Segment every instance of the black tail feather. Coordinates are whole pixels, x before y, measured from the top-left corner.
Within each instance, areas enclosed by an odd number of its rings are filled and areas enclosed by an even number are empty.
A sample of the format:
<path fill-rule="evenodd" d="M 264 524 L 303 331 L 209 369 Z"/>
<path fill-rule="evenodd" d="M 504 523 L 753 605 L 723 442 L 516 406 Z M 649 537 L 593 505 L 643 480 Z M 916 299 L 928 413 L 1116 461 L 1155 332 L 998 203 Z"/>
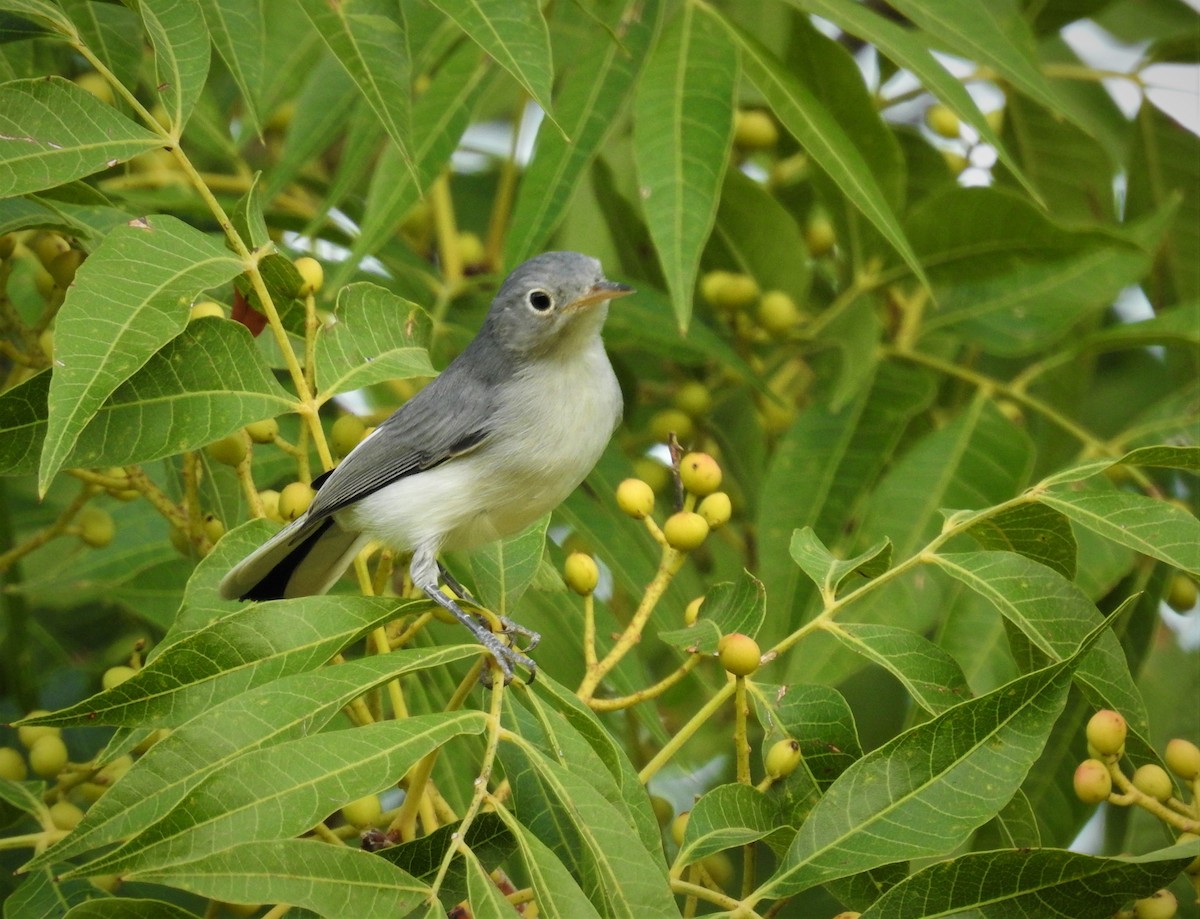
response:
<path fill-rule="evenodd" d="M 328 529 L 335 524 L 333 518 L 328 517 L 278 564 L 274 567 L 256 584 L 240 596 L 241 600 L 263 601 L 284 598 L 289 581 L 293 575 Z"/>

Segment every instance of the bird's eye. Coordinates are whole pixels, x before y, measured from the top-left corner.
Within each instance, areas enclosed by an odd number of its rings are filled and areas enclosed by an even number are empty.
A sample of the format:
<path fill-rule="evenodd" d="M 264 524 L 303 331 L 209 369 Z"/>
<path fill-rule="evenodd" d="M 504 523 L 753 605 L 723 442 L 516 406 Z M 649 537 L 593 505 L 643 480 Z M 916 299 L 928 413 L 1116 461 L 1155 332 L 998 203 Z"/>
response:
<path fill-rule="evenodd" d="M 529 292 L 528 297 L 529 305 L 535 310 L 539 312 L 544 312 L 550 309 L 553 304 L 553 300 L 549 293 L 540 289 L 536 289 Z"/>

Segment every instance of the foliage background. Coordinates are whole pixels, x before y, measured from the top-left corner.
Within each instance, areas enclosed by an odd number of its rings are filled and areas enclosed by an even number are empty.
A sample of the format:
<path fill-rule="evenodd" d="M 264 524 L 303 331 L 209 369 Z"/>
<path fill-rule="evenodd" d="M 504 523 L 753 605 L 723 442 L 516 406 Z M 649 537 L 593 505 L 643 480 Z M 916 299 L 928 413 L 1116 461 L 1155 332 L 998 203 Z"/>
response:
<path fill-rule="evenodd" d="M 1196 482 L 1200 176 L 1197 138 L 1142 95 L 1130 119 L 1099 84 L 1104 76 L 1140 91 L 1152 64 L 1198 62 L 1196 12 L 1177 0 L 957 0 L 559 3 L 390 0 L 0 0 L 0 229 L 15 246 L 4 259 L 0 413 L 3 713 L 59 708 L 74 766 L 44 782 L 0 783 L 8 867 L 58 841 L 25 875 L 3 878 L 6 916 L 221 915 L 220 901 L 296 905 L 290 914 L 421 915 L 433 882 L 444 909 L 467 896 L 477 916 L 513 914 L 485 873 L 500 865 L 546 916 L 651 916 L 752 908 L 778 916 L 1108 915 L 1169 882 L 1195 916 L 1174 835 L 1145 814 L 1110 806 L 1088 857 L 1065 851 L 1093 811 L 1070 793 L 1090 711 L 1113 706 L 1131 723 L 1128 765 L 1156 761 L 1168 736 L 1199 737 L 1197 661 L 1159 611 L 1177 571 L 1200 572 Z M 470 670 L 478 651 L 429 620 L 422 602 L 362 597 L 347 584 L 332 597 L 245 608 L 215 598 L 220 573 L 266 535 L 256 490 L 307 478 L 334 460 L 325 435 L 339 412 L 386 410 L 466 344 L 505 268 L 551 246 L 589 251 L 640 294 L 613 307 L 605 338 L 626 390 L 626 423 L 587 484 L 543 527 L 453 565 L 484 600 L 543 633 L 538 683 L 480 694 Z M 735 517 L 684 559 L 615 509 L 614 489 L 634 471 L 657 480 L 660 523 L 676 498 L 645 452 L 670 432 L 720 458 Z M 293 840 L 349 801 L 414 778 L 437 750 L 430 795 L 390 855 Z M 556 576 L 566 550 L 582 546 L 604 563 L 594 610 L 601 653 L 656 599 L 646 632 L 587 700 L 596 708 L 677 674 L 678 682 L 597 717 L 568 688 L 586 679 L 582 604 Z M 794 323 L 693 297 L 702 274 L 743 273 L 796 305 Z M 78 782 L 133 749 L 136 762 L 71 835 L 55 830 L 45 807 L 62 798 L 89 805 Z M 1126 74 L 1101 73 L 1078 59 L 1062 29 L 1086 18 L 1141 56 Z M 289 449 L 259 444 L 236 470 L 200 448 L 273 416 Z M 710 659 L 720 633 L 751 632 L 768 658 L 749 680 L 732 680 Z M 444 826 L 478 809 L 492 757 L 513 796 L 479 814 L 453 862 Z M 761 752 L 785 736 L 801 742 L 804 767 L 760 791 Z M 767 111 L 780 136 L 762 148 L 734 144 L 734 109 Z M 640 782 L 692 816 L 682 847 L 661 832 Z M 290 258 L 311 250 L 325 262 L 327 281 L 309 310 Z M 142 673 L 96 699 L 101 671 L 133 656 Z M 922 124 L 935 99 L 963 121 L 954 139 Z M 78 539 L 87 516 L 115 521 L 115 539 L 97 548 Z M 378 628 L 395 620 L 424 627 L 381 656 Z M 187 320 L 201 298 L 225 303 L 227 318 Z M 699 625 L 685 630 L 685 606 L 707 594 Z M 37 249 L 51 229 L 78 255 Z M 549 114 L 536 128 L 522 120 L 531 100 Z M 160 727 L 174 732 L 144 753 L 139 742 Z"/>

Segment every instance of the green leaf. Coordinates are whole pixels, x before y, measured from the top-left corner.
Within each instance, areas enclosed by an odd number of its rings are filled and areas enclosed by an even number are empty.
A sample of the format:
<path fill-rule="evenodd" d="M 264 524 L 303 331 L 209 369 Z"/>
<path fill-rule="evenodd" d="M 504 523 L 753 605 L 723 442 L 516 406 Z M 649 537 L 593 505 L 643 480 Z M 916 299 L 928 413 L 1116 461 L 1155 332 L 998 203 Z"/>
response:
<path fill-rule="evenodd" d="M 81 266 L 56 319 L 56 364 L 49 388 L 48 430 L 39 468 L 39 488 L 42 494 L 70 455 L 81 432 L 111 394 L 186 326 L 189 306 L 196 293 L 225 282 L 241 271 L 241 263 L 219 244 L 175 218 L 159 214 L 115 229 Z"/>
<path fill-rule="evenodd" d="M 50 371 L 43 371 L 0 394 L 0 475 L 23 475 L 31 473 L 37 469 L 45 429 L 46 405 L 50 383 Z"/>
<path fill-rule="evenodd" d="M 468 900 L 472 917 L 483 919 L 519 919 L 520 915 L 513 904 L 509 902 L 480 860 L 472 851 L 466 850 L 461 853 L 467 864 L 467 878 Z"/>
<path fill-rule="evenodd" d="M 1102 620 L 1100 613 L 1079 587 L 1052 570 L 1025 557 L 1008 552 L 939 553 L 931 561 L 950 575 L 986 598 L 1044 654 L 1051 660 L 1063 660 L 1073 653 L 1082 639 L 1097 627 Z M 1094 692 L 1093 700 L 1123 713 L 1132 729 L 1144 735 L 1148 728 L 1145 706 L 1131 676 L 1124 652 L 1116 636 L 1106 631 L 1079 663 L 1076 674 L 1078 680 Z"/>
<path fill-rule="evenodd" d="M 497 812 L 515 838 L 535 895 L 539 915 L 552 919 L 600 919 L 600 915 L 580 887 L 576 879 L 548 846 L 522 824 L 505 808 L 499 808 Z"/>
<path fill-rule="evenodd" d="M 0 0 L 0 9 L 15 13 L 53 32 L 57 32 L 69 39 L 75 37 L 75 27 L 58 6 L 48 0 Z"/>
<path fill-rule="evenodd" d="M 243 0 L 200 0 L 202 11 L 214 45 L 237 84 L 246 116 L 254 133 L 261 132 L 261 118 L 256 106 L 265 66 L 264 53 L 266 26 L 263 3 L 259 2 L 248 3 Z"/>
<path fill-rule="evenodd" d="M 1175 879 L 1188 858 L 1168 854 L 1181 851 L 1183 846 L 1142 856 L 1106 858 L 1049 848 L 970 853 L 926 867 L 893 887 L 861 915 L 865 919 L 928 919 L 963 915 L 979 910 L 991 915 L 1036 916 L 1040 919 L 1075 919 L 1081 915 L 1105 916 L 1114 914 L 1131 899 L 1147 896 Z"/>
<path fill-rule="evenodd" d="M 0 85 L 0 197 L 8 197 L 51 188 L 101 171 L 161 145 L 158 138 L 78 86 L 57 76 L 46 78 L 12 81 Z"/>
<path fill-rule="evenodd" d="M 725 582 L 714 585 L 706 594 L 701 613 L 702 618 L 715 624 L 722 635 L 741 633 L 755 638 L 762 625 L 766 614 L 766 595 L 763 583 L 744 569 L 736 582 Z"/>
<path fill-rule="evenodd" d="M 66 914 L 54 913 L 56 917 L 61 915 L 63 919 L 196 919 L 195 914 L 175 904 L 155 899 L 116 897 L 106 897 L 101 899 L 92 899 L 74 906 Z M 88 881 L 72 881 L 71 884 L 82 890 L 90 888 L 93 894 L 96 888 Z M 56 903 L 56 908 L 62 904 Z"/>
<path fill-rule="evenodd" d="M 162 883 L 215 900 L 236 903 L 284 903 L 314 911 L 324 916 L 400 916 L 418 907 L 430 892 L 430 888 L 407 873 L 361 848 L 295 839 L 278 839 L 267 842 L 248 842 L 161 870 L 136 871 L 127 876 L 143 881 Z"/>
<path fill-rule="evenodd" d="M 299 4 L 323 40 L 349 74 L 400 152 L 408 169 L 415 174 L 414 158 L 411 145 L 410 96 L 410 63 L 402 30 L 395 18 L 398 11 L 385 0 L 365 0 L 351 4 L 331 4 L 325 0 L 299 0 Z"/>
<path fill-rule="evenodd" d="M 701 252 L 715 220 L 721 184 L 732 142 L 733 96 L 738 73 L 736 53 L 705 11 L 692 4 L 684 6 L 653 49 L 642 73 L 634 103 L 634 154 L 646 223 L 657 250 L 680 329 L 687 328 Z"/>
<path fill-rule="evenodd" d="M 161 98 L 170 122 L 169 128 L 177 137 L 181 134 L 203 90 L 208 74 L 210 58 L 210 45 L 208 29 L 198 0 L 138 0 L 135 7 L 140 16 L 153 48 L 156 74 L 155 87 Z"/>
<path fill-rule="evenodd" d="M 931 713 L 938 714 L 970 697 L 971 693 L 960 666 L 945 650 L 917 633 L 906 629 L 880 624 L 840 622 L 827 624 L 824 629 L 847 647 L 886 669 L 896 677 L 917 704 Z"/>
<path fill-rule="evenodd" d="M 535 578 L 543 557 L 550 518 L 549 513 L 518 534 L 488 543 L 472 551 L 469 556 L 476 586 L 486 607 L 498 615 L 516 618 L 517 603 Z"/>
<path fill-rule="evenodd" d="M 390 380 L 435 376 L 436 372 L 430 362 L 427 347 L 430 322 L 421 307 L 376 284 L 361 282 L 344 287 L 339 291 L 333 322 L 320 328 L 316 345 L 317 384 L 322 400 L 339 393 Z"/>
<path fill-rule="evenodd" d="M 377 792 L 398 781 L 418 760 L 458 735 L 481 733 L 487 718 L 481 712 L 463 711 L 407 717 L 294 739 L 247 753 L 210 774 L 190 791 L 186 799 L 161 816 L 151 829 L 100 857 L 68 871 L 65 876 L 118 872 L 124 875 L 161 870 L 229 850 L 240 843 L 285 840 L 306 831 L 346 802 Z"/>
<path fill-rule="evenodd" d="M 1132 465 L 1200 471 L 1200 447 L 1157 444 L 1136 448 L 1118 458 L 1107 458 L 1089 461 L 1069 467 L 1042 480 L 1038 485 L 1038 489 L 1045 489 L 1052 486 L 1077 482 L 1099 474 L 1112 467 L 1125 464 Z"/>
<path fill-rule="evenodd" d="M 1038 500 L 1062 513 L 1074 522 L 1108 539 L 1196 575 L 1200 573 L 1200 520 L 1186 511 L 1163 500 L 1122 491 L 1077 491 L 1065 489 L 1040 492 Z"/>
<path fill-rule="evenodd" d="M 702 795 L 690 811 L 683 839 L 676 860 L 676 866 L 691 864 L 723 850 L 757 841 L 781 829 L 782 822 L 777 805 L 762 792 L 748 785 L 728 783 L 716 787 Z"/>
<path fill-rule="evenodd" d="M 431 0 L 474 41 L 521 84 L 537 104 L 548 114 L 552 113 L 551 90 L 553 74 L 549 34 L 538 3 L 534 0 Z"/>
<path fill-rule="evenodd" d="M 128 87 L 136 86 L 143 53 L 143 37 L 141 23 L 136 13 L 125 6 L 93 2 L 89 0 L 63 0 L 62 7 L 76 26 L 83 44 L 103 61 L 119 82 Z"/>
<path fill-rule="evenodd" d="M 813 886 L 898 861 L 948 853 L 997 812 L 1015 793 L 1043 746 L 1047 734 L 1065 705 L 1073 660 L 1039 670 L 987 694 L 952 707 L 934 719 L 909 730 L 853 763 L 827 790 L 800 829 L 778 871 L 755 891 L 750 902 L 799 893 Z"/>
<path fill-rule="evenodd" d="M 1042 504 L 1034 503 L 1021 503 L 1007 507 L 998 513 L 985 510 L 978 513 L 979 520 L 964 531 L 975 539 L 984 549 L 1014 552 L 1047 566 L 1069 580 L 1075 579 L 1077 546 L 1071 525 L 1064 515 Z"/>
<path fill-rule="evenodd" d="M 261 173 L 256 173 L 247 192 L 241 197 L 231 211 L 230 216 L 236 231 L 248 248 L 254 250 L 269 246 L 271 241 L 264 213 L 262 189 L 260 185 Z"/>
<path fill-rule="evenodd" d="M 41 716 L 39 723 L 65 725 L 107 724 L 137 726 L 176 726 L 217 702 L 283 676 L 320 666 L 356 637 L 380 623 L 403 615 L 406 605 L 426 606 L 424 602 L 378 598 L 321 596 L 258 604 L 239 609 L 170 645 L 127 682 L 54 713 Z"/>
<path fill-rule="evenodd" d="M 797 740 L 801 745 L 803 762 L 815 781 L 825 788 L 863 754 L 852 712 L 844 697 L 835 689 L 825 686 L 799 683 L 785 686 L 757 685 L 761 690 L 753 693 L 756 713 L 770 740 L 787 738 Z"/>
<path fill-rule="evenodd" d="M 27 867 L 59 863 L 99 847 L 127 839 L 149 827 L 185 799 L 188 792 L 214 771 L 225 767 L 250 750 L 267 747 L 310 734 L 325 726 L 353 699 L 384 682 L 410 672 L 435 668 L 478 655 L 476 647 L 466 645 L 427 649 L 406 649 L 285 676 L 215 703 L 162 738 L 134 763 L 133 767 L 88 810 L 82 823 L 67 837 L 32 860 Z M 262 718 L 263 711 L 272 713 L 269 722 Z"/>
<path fill-rule="evenodd" d="M 884 192 L 852 140 L 811 90 L 792 75 L 772 53 L 755 38 L 727 21 L 726 26 L 742 53 L 743 69 L 785 128 L 794 136 L 849 200 L 887 240 L 922 283 L 928 286 L 923 267 L 910 245 Z"/>
<path fill-rule="evenodd" d="M 792 534 L 789 550 L 793 559 L 825 595 L 832 597 L 846 577 L 857 572 L 866 577 L 874 577 L 886 570 L 890 566 L 891 552 L 891 541 L 885 538 L 853 558 L 845 560 L 839 559 L 830 552 L 815 534 L 811 527 L 805 526 Z"/>
<path fill-rule="evenodd" d="M 539 130 L 533 156 L 522 178 L 505 247 L 505 264 L 517 265 L 541 249 L 566 212 L 566 206 L 590 164 L 610 136 L 633 83 L 642 70 L 663 6 L 658 0 L 626 0 L 611 35 L 604 35 L 577 61 L 565 62 L 554 104 L 555 120 L 560 130 L 545 122 Z"/>

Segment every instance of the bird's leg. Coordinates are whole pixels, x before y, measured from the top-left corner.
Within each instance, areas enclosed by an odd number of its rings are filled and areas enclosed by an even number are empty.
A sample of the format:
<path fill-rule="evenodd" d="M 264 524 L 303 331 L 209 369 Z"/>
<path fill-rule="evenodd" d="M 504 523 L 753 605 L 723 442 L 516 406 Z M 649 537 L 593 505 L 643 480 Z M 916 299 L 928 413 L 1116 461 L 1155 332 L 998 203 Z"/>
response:
<path fill-rule="evenodd" d="M 429 598 L 448 611 L 475 636 L 478 641 L 491 653 L 504 674 L 504 682 L 509 683 L 513 677 L 513 667 L 518 664 L 528 668 L 531 674 L 530 681 L 536 677 L 537 665 L 531 658 L 515 648 L 504 644 L 482 623 L 462 610 L 455 602 L 436 587 L 422 587 Z"/>
<path fill-rule="evenodd" d="M 525 651 L 532 651 L 540 641 L 540 634 L 525 627 L 505 616 L 497 616 L 504 634 L 519 636 L 527 641 Z M 477 602 L 467 589 L 456 579 L 444 565 L 438 562 L 438 570 L 442 581 L 454 591 L 461 598 L 476 603 Z"/>
<path fill-rule="evenodd" d="M 455 592 L 459 598 L 475 602 L 474 597 L 451 573 L 444 565 L 438 562 L 437 567 L 441 580 Z"/>

